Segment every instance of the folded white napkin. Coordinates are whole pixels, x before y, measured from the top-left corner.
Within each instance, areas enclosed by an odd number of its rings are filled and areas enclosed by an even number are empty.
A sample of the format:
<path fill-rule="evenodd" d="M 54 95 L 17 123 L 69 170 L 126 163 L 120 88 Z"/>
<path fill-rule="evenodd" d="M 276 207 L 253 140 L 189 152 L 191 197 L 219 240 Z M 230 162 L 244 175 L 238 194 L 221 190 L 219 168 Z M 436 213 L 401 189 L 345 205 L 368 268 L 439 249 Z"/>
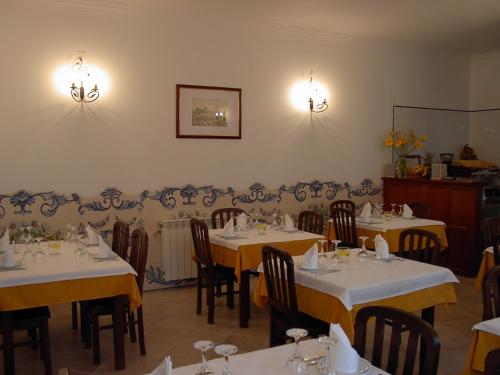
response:
<path fill-rule="evenodd" d="M 402 216 L 406 218 L 410 218 L 413 217 L 413 211 L 406 203 L 405 205 L 404 203 L 403 208 Z"/>
<path fill-rule="evenodd" d="M 99 250 L 99 257 L 106 258 L 110 258 L 114 256 L 115 255 L 110 246 L 106 244 L 102 237 L 99 234 L 98 238 Z"/>
<path fill-rule="evenodd" d="M 172 375 L 172 362 L 170 356 L 166 356 L 164 360 L 154 371 L 149 374 L 151 375 Z"/>
<path fill-rule="evenodd" d="M 224 226 L 223 230 L 223 234 L 224 236 L 233 237 L 235 236 L 234 226 L 234 222 L 233 218 L 230 218 L 226 224 Z"/>
<path fill-rule="evenodd" d="M 99 243 L 98 235 L 93 229 L 90 225 L 86 225 L 86 229 L 88 240 L 88 245 L 98 245 Z"/>
<path fill-rule="evenodd" d="M 245 230 L 247 227 L 247 215 L 243 212 L 237 216 L 237 228 L 240 230 Z"/>
<path fill-rule="evenodd" d="M 351 345 L 347 336 L 339 324 L 330 324 L 330 338 L 332 338 L 336 341 L 329 353 L 329 361 L 334 369 L 335 369 L 337 374 L 347 375 L 348 374 L 357 374 L 359 366 L 359 355 Z"/>
<path fill-rule="evenodd" d="M 289 215 L 287 214 L 285 214 L 284 219 L 284 227 L 286 231 L 293 231 L 294 229 L 294 225 L 293 221 Z"/>
<path fill-rule="evenodd" d="M 494 334 L 495 335 L 500 336 L 500 318 L 494 318 L 494 319 L 483 321 L 474 325 L 472 330 L 478 330 Z"/>
<path fill-rule="evenodd" d="M 317 243 L 313 243 L 315 244 L 304 254 L 302 266 L 305 268 L 317 268 L 318 264 L 318 248 Z"/>
<path fill-rule="evenodd" d="M 11 248 L 10 241 L 10 233 L 9 229 L 7 229 L 4 234 L 2 238 L 0 240 L 0 251 L 5 251 Z"/>
<path fill-rule="evenodd" d="M 361 212 L 359 216 L 363 219 L 366 220 L 370 218 L 371 217 L 371 213 L 372 209 L 371 204 L 369 201 L 368 203 L 366 203 Z"/>
<path fill-rule="evenodd" d="M 384 259 L 389 257 L 389 249 L 387 241 L 379 234 L 378 233 L 375 237 L 374 241 L 375 245 L 375 249 L 376 257 Z"/>
<path fill-rule="evenodd" d="M 10 235 L 9 230 L 6 230 L 4 235 L 0 240 L 0 248 L 3 252 L 0 259 L 0 265 L 4 267 L 11 267 L 16 265 L 16 262 L 13 248 L 9 241 L 9 237 Z"/>

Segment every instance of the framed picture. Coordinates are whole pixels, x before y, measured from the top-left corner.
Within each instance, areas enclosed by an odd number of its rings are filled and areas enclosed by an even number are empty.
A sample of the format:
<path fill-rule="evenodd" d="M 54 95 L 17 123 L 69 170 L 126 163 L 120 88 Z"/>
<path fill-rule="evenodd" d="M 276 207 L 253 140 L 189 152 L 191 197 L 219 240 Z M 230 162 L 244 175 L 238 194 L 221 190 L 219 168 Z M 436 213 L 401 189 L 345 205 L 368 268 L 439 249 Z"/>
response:
<path fill-rule="evenodd" d="M 214 87 L 206 86 L 182 85 L 176 84 L 176 104 L 177 108 L 176 117 L 176 138 L 216 138 L 241 139 L 241 89 L 235 88 Z"/>

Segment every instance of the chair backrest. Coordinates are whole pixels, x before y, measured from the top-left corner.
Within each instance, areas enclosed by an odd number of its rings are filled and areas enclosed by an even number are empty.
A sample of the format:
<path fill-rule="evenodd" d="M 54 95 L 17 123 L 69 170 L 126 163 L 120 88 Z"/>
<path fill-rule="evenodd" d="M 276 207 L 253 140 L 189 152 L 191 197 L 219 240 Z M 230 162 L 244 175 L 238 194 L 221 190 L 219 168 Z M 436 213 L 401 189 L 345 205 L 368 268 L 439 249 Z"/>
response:
<path fill-rule="evenodd" d="M 396 308 L 371 306 L 360 309 L 356 317 L 354 347 L 360 356 L 368 359 L 374 365 L 392 374 L 397 374 L 400 362 L 403 366 L 401 373 L 405 375 L 413 375 L 415 363 L 420 363 L 420 374 L 433 375 L 437 373 L 440 351 L 440 339 L 433 327 L 422 319 L 408 312 Z M 367 323 L 370 318 L 375 318 L 375 324 L 372 357 L 368 358 L 366 352 Z M 400 361 L 399 357 L 402 353 L 401 346 L 403 339 L 402 332 L 408 332 L 406 344 L 406 351 L 404 351 L 404 362 Z M 421 360 L 416 362 L 419 339 L 425 351 L 420 351 Z M 390 330 L 390 341 L 384 339 L 386 328 Z M 388 354 L 384 356 L 384 347 L 389 343 Z M 381 363 L 383 358 L 388 358 L 385 366 Z"/>
<path fill-rule="evenodd" d="M 500 265 L 500 234 L 497 235 L 493 237 L 493 242 L 492 246 L 493 248 L 494 260 L 495 266 L 496 266 Z"/>
<path fill-rule="evenodd" d="M 485 361 L 484 371 L 484 375 L 500 375 L 500 349 L 496 349 L 491 351 L 487 354 Z"/>
<path fill-rule="evenodd" d="M 113 227 L 112 250 L 122 258 L 126 261 L 128 258 L 129 236 L 129 226 L 125 221 L 118 220 L 114 223 Z"/>
<path fill-rule="evenodd" d="M 354 202 L 350 200 L 335 200 L 337 201 L 333 201 L 330 205 L 330 218 L 334 217 L 333 216 L 333 212 L 334 208 L 340 208 L 351 209 L 355 216 L 355 213 L 356 207 Z"/>
<path fill-rule="evenodd" d="M 264 273 L 267 287 L 270 306 L 275 311 L 290 318 L 290 320 L 296 319 L 298 313 L 298 309 L 294 276 L 294 263 L 292 258 L 287 252 L 268 246 L 263 246 L 262 250 L 262 254 Z"/>
<path fill-rule="evenodd" d="M 440 240 L 436 234 L 432 232 L 420 229 L 408 229 L 400 232 L 399 243 L 399 256 L 421 262 L 432 264 L 437 264 L 441 246 Z"/>
<path fill-rule="evenodd" d="M 145 230 L 141 228 L 133 230 L 131 237 L 131 247 L 129 264 L 132 266 L 137 273 L 137 280 L 139 288 L 142 295 L 148 252 L 148 236 Z"/>
<path fill-rule="evenodd" d="M 481 223 L 481 229 L 483 250 L 488 247 L 493 246 L 493 240 L 495 236 L 500 235 L 500 216 L 495 217 L 491 217 L 484 219 Z"/>
<path fill-rule="evenodd" d="M 204 221 L 197 219 L 192 218 L 191 221 L 191 228 L 193 243 L 195 251 L 196 260 L 198 267 L 198 271 L 201 268 L 207 268 L 211 272 L 213 268 L 213 260 L 211 252 L 211 248 L 209 238 L 208 226 Z"/>
<path fill-rule="evenodd" d="M 212 228 L 214 229 L 223 228 L 226 223 L 231 219 L 233 219 L 240 214 L 246 212 L 240 208 L 231 207 L 229 208 L 224 208 L 218 209 L 212 212 L 211 216 Z"/>
<path fill-rule="evenodd" d="M 352 248 L 358 247 L 358 240 L 356 228 L 355 213 L 352 209 L 348 209 L 339 207 L 335 207 L 332 211 L 332 217 L 335 234 L 335 239 L 342 241 L 342 245 L 346 245 Z"/>
<path fill-rule="evenodd" d="M 500 317 L 500 266 L 496 266 L 488 271 L 487 271 L 482 281 L 482 288 L 483 310 L 483 320 L 487 320 L 495 318 Z"/>
<path fill-rule="evenodd" d="M 299 230 L 301 230 L 321 235 L 323 232 L 324 220 L 322 215 L 318 213 L 311 211 L 301 211 L 298 216 L 298 224 L 297 226 Z"/>
<path fill-rule="evenodd" d="M 431 208 L 428 206 L 422 203 L 418 202 L 412 202 L 414 203 L 409 203 L 408 205 L 412 210 L 415 217 L 423 219 L 431 219 Z"/>

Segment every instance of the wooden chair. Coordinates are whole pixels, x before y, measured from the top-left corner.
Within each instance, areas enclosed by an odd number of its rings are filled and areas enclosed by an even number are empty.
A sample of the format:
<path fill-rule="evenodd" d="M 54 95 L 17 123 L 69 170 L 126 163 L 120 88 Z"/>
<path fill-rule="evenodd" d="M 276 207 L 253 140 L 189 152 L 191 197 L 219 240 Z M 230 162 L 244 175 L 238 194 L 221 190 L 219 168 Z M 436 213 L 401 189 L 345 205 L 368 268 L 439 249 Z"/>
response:
<path fill-rule="evenodd" d="M 413 375 L 416 361 L 418 345 L 420 340 L 420 374 L 427 375 L 433 375 L 437 374 L 440 351 L 440 340 L 435 330 L 427 322 L 408 312 L 396 308 L 371 306 L 361 309 L 356 316 L 354 347 L 360 356 L 368 359 L 376 366 L 394 375 L 400 368 L 399 363 L 403 365 L 401 373 L 405 375 Z M 375 325 L 373 347 L 371 359 L 367 357 L 366 349 L 367 323 L 371 318 L 375 318 Z M 405 352 L 404 362 L 400 361 L 402 335 L 403 331 L 408 332 Z M 384 339 L 385 328 L 391 329 L 390 341 Z M 388 355 L 384 355 L 384 349 L 389 343 Z M 384 367 L 382 359 L 387 357 L 387 362 Z"/>
<path fill-rule="evenodd" d="M 412 202 L 414 203 L 409 203 L 408 205 L 412 210 L 414 214 L 415 217 L 425 219 L 431 219 L 431 208 L 428 206 L 422 203 L 416 202 Z"/>
<path fill-rule="evenodd" d="M 232 220 L 240 214 L 245 212 L 243 209 L 232 207 L 228 208 L 224 208 L 218 209 L 212 212 L 211 216 L 212 228 L 214 229 L 223 228 L 226 223 L 232 218 Z"/>
<path fill-rule="evenodd" d="M 483 320 L 487 320 L 495 318 L 500 317 L 500 266 L 496 266 L 485 273 L 482 283 L 482 289 L 483 311 Z"/>
<path fill-rule="evenodd" d="M 333 225 L 335 233 L 335 238 L 343 242 L 340 245 L 348 246 L 352 248 L 358 247 L 358 239 L 357 234 L 355 217 L 355 213 L 352 209 L 348 209 L 339 207 L 335 207 L 332 211 L 332 215 Z"/>
<path fill-rule="evenodd" d="M 500 375 L 500 349 L 496 349 L 491 351 L 487 354 L 485 361 L 485 368 L 484 375 Z"/>
<path fill-rule="evenodd" d="M 492 245 L 493 249 L 494 260 L 495 266 L 500 265 L 500 234 L 497 235 L 493 237 Z"/>
<path fill-rule="evenodd" d="M 86 319 L 85 336 L 88 347 L 91 338 L 92 339 L 93 357 L 94 364 L 100 364 L 100 342 L 99 331 L 102 329 L 112 328 L 114 326 L 99 326 L 99 317 L 108 315 L 113 317 L 113 307 L 114 303 L 112 298 L 102 299 L 84 302 L 85 307 Z M 142 295 L 148 251 L 148 235 L 144 229 L 140 228 L 134 230 L 131 236 L 131 246 L 129 262 L 132 267 L 137 273 L 136 281 L 139 289 Z M 131 342 L 137 342 L 135 325 L 137 325 L 139 338 L 140 354 L 146 355 L 142 304 L 137 309 L 137 320 L 135 320 L 135 313 L 131 311 L 127 303 L 125 306 L 125 312 L 127 319 Z"/>
<path fill-rule="evenodd" d="M 420 229 L 408 229 L 400 232 L 399 243 L 399 252 L 397 256 L 430 264 L 437 264 L 441 245 L 440 241 L 436 234 L 432 232 Z"/>
<path fill-rule="evenodd" d="M 494 245 L 494 240 L 496 236 L 500 236 L 500 216 L 496 217 L 492 217 L 484 219 L 481 223 L 482 246 L 482 250 Z M 500 262 L 500 259 L 495 258 L 495 265 L 500 265 L 497 261 L 498 259 Z"/>
<path fill-rule="evenodd" d="M 191 219 L 191 229 L 195 253 L 195 260 L 197 264 L 197 306 L 196 311 L 197 315 L 201 315 L 202 299 L 202 292 L 205 287 L 207 291 L 208 319 L 208 324 L 213 324 L 214 322 L 215 286 L 227 285 L 227 293 L 217 293 L 217 296 L 223 295 L 227 295 L 227 305 L 230 309 L 234 309 L 234 282 L 236 282 L 236 278 L 234 274 L 234 268 L 225 267 L 214 263 L 212 257 L 207 224 L 203 220 Z"/>
<path fill-rule="evenodd" d="M 52 370 L 50 348 L 48 322 L 50 315 L 48 307 L 40 307 L 36 308 L 26 309 L 9 312 L 0 312 L 0 330 L 3 337 L 1 346 L 0 347 L 3 351 L 3 359 L 4 363 L 3 370 L 5 374 L 14 375 L 15 371 L 14 348 L 23 345 L 28 345 L 39 344 L 41 357 L 44 362 L 44 371 L 45 375 L 52 375 Z M 24 342 L 14 342 L 14 332 L 19 331 L 24 331 L 26 330 L 33 332 L 39 332 L 39 339 L 37 334 L 32 335 L 32 339 Z"/>
<path fill-rule="evenodd" d="M 311 336 L 316 336 L 323 333 L 328 335 L 329 331 L 329 324 L 298 311 L 294 274 L 294 264 L 293 260 L 289 254 L 281 250 L 276 249 L 269 246 L 263 246 L 262 253 L 264 272 L 268 293 L 271 312 L 270 347 L 286 344 L 286 329 L 297 327 L 307 329 Z"/>
<path fill-rule="evenodd" d="M 301 211 L 298 216 L 298 229 L 301 230 L 321 235 L 323 234 L 324 224 L 323 216 L 321 214 L 311 211 Z"/>
<path fill-rule="evenodd" d="M 330 218 L 333 218 L 333 210 L 336 208 L 341 208 L 350 209 L 354 214 L 355 216 L 356 208 L 355 204 L 353 201 L 349 200 L 336 200 L 331 203 L 329 213 L 330 211 Z"/>

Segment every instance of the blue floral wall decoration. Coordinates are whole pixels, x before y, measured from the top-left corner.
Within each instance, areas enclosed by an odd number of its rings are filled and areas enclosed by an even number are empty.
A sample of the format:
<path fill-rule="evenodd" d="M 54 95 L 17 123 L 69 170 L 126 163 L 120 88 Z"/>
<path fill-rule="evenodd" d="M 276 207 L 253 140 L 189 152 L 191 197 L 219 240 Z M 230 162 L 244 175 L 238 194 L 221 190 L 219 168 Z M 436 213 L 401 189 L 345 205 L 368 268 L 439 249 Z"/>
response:
<path fill-rule="evenodd" d="M 91 211 L 106 211 L 112 208 L 119 210 L 126 210 L 136 208 L 140 211 L 142 210 L 144 206 L 143 203 L 146 197 L 144 191 L 140 196 L 139 200 L 122 200 L 121 197 L 122 193 L 119 189 L 112 187 L 104 190 L 100 195 L 103 198 L 101 202 L 95 201 L 83 204 L 78 207 L 78 212 L 82 215 L 86 210 Z"/>
<path fill-rule="evenodd" d="M 323 190 L 326 188 L 326 192 L 325 194 L 326 198 L 330 200 L 334 200 L 338 192 L 342 190 L 347 190 L 349 186 L 348 182 L 342 185 L 338 184 L 333 181 L 322 182 L 318 180 L 315 180 L 308 183 L 300 182 L 295 185 L 291 185 L 287 188 L 284 184 L 280 188 L 280 192 L 285 192 L 293 194 L 296 200 L 302 202 L 307 198 L 306 187 L 311 193 L 311 198 L 321 198 Z"/>
<path fill-rule="evenodd" d="M 202 200 L 204 207 L 210 207 L 214 205 L 217 199 L 225 195 L 234 196 L 234 191 L 230 186 L 226 190 L 222 189 L 216 188 L 211 185 L 199 187 L 195 187 L 194 185 L 188 184 L 181 188 L 175 187 L 167 187 L 151 195 L 146 190 L 143 194 L 149 199 L 156 200 L 160 202 L 165 208 L 172 209 L 176 206 L 177 202 L 174 195 L 177 191 L 183 199 L 182 204 L 185 205 L 194 205 L 197 203 L 193 200 L 199 195 L 199 191 L 205 194 Z"/>
<path fill-rule="evenodd" d="M 382 189 L 374 186 L 374 182 L 372 180 L 368 179 L 364 179 L 361 183 L 360 187 L 357 188 L 353 190 L 349 189 L 348 196 L 350 200 L 353 196 L 360 197 L 368 195 L 369 196 L 374 196 L 382 192 Z"/>
<path fill-rule="evenodd" d="M 25 190 L 21 190 L 11 195 L 5 195 L 7 194 L 0 195 L 0 203 L 1 203 L 3 199 L 8 198 L 9 202 L 13 207 L 17 207 L 19 209 L 13 214 L 24 215 L 30 214 L 33 212 L 28 208 L 36 202 L 36 198 L 42 198 L 44 203 L 40 206 L 40 212 L 47 217 L 53 216 L 57 211 L 60 206 L 73 202 L 79 203 L 80 201 L 78 194 L 74 193 L 69 197 L 52 192 L 30 193 Z M 0 217 L 1 219 L 5 214 L 5 208 L 0 204 Z"/>
<path fill-rule="evenodd" d="M 260 183 L 254 183 L 249 187 L 250 193 L 248 194 L 244 194 L 235 196 L 232 200 L 232 204 L 235 205 L 238 203 L 252 203 L 257 202 L 265 203 L 275 201 L 279 203 L 281 200 L 281 190 L 278 194 L 272 193 L 265 193 L 265 187 Z"/>

